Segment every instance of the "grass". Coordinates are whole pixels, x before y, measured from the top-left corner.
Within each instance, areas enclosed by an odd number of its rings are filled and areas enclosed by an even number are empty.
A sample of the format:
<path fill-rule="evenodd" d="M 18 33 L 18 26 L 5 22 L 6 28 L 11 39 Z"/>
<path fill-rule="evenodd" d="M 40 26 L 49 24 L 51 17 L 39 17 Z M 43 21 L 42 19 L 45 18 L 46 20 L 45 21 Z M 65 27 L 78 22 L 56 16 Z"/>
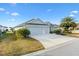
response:
<path fill-rule="evenodd" d="M 33 52 L 44 49 L 43 45 L 38 41 L 32 38 L 22 38 L 17 40 L 13 40 L 15 39 L 15 36 L 13 35 L 8 35 L 7 37 L 3 39 L 0 43 L 0 55 L 3 56 L 15 56 L 27 54 Z"/>
<path fill-rule="evenodd" d="M 2 36 L 0 37 L 0 41 L 9 41 L 17 39 L 16 38 L 16 36 L 12 33 L 6 33 L 2 34 Z"/>
<path fill-rule="evenodd" d="M 66 36 L 69 36 L 79 38 L 79 33 L 73 33 L 69 34 L 66 34 Z"/>

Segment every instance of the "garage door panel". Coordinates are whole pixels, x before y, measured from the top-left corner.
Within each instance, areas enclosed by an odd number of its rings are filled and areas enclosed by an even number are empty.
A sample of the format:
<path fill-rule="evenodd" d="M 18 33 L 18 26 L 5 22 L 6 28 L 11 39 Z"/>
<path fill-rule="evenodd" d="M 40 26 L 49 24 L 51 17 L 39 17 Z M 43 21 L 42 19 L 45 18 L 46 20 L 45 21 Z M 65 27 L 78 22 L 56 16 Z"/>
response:
<path fill-rule="evenodd" d="M 31 33 L 31 35 L 34 35 L 45 34 L 49 33 L 49 29 L 48 28 L 40 27 L 35 27 L 33 28 L 34 27 L 30 28 L 29 29 Z"/>
<path fill-rule="evenodd" d="M 42 30 L 41 28 L 30 28 L 31 34 L 36 34 L 34 35 L 41 34 Z"/>

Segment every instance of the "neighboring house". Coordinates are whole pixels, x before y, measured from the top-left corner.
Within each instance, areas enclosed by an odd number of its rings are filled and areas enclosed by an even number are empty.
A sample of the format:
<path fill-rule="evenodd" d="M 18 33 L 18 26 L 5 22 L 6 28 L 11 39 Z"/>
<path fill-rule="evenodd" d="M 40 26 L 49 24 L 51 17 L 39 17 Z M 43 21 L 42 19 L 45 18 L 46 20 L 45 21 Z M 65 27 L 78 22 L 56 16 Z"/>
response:
<path fill-rule="evenodd" d="M 30 30 L 31 34 L 32 35 L 45 34 L 49 34 L 49 33 L 53 28 L 53 26 L 50 26 L 53 24 L 46 22 L 44 22 L 38 18 L 37 19 L 33 19 L 19 25 L 13 28 L 16 30 L 22 28 L 26 28 Z"/>
<path fill-rule="evenodd" d="M 8 29 L 8 27 L 0 25 L 0 30 L 2 31 L 6 31 L 4 30 Z"/>
<path fill-rule="evenodd" d="M 79 23 L 76 28 L 78 31 L 79 29 Z"/>
<path fill-rule="evenodd" d="M 60 28 L 59 27 L 57 24 L 53 24 L 49 22 L 46 22 L 46 25 L 47 23 L 50 27 L 50 31 L 52 31 Z"/>
<path fill-rule="evenodd" d="M 50 29 L 51 27 L 50 31 L 52 31 L 60 28 L 59 27 L 59 26 L 55 24 L 51 24 L 51 25 Z"/>
<path fill-rule="evenodd" d="M 71 32 L 73 33 L 79 33 L 79 23 L 76 28 L 74 28 L 76 29 Z"/>

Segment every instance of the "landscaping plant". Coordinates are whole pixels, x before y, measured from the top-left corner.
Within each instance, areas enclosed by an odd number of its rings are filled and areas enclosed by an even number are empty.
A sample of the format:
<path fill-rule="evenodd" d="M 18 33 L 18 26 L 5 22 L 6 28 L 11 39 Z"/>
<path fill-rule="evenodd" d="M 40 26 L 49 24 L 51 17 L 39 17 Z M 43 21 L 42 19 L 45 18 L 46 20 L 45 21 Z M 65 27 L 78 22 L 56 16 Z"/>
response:
<path fill-rule="evenodd" d="M 22 38 L 20 37 L 25 38 L 29 37 L 30 33 L 31 32 L 27 29 L 24 28 L 16 30 L 16 34 L 17 38 Z"/>

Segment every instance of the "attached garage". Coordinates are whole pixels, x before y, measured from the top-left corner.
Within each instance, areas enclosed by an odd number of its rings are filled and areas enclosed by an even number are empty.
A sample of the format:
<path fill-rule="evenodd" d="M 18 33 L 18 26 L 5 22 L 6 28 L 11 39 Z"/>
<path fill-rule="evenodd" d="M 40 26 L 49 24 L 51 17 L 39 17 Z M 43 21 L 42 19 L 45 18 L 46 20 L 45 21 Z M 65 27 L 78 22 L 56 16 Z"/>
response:
<path fill-rule="evenodd" d="M 39 19 L 33 19 L 31 20 L 19 25 L 18 27 L 17 25 L 15 29 L 22 28 L 28 28 L 26 29 L 30 30 L 32 36 L 33 35 L 45 34 L 49 34 L 50 30 L 50 26 L 44 22 Z"/>
<path fill-rule="evenodd" d="M 49 26 L 45 25 L 27 25 L 26 28 L 30 30 L 31 34 L 31 35 L 35 35 L 44 34 L 48 34 L 49 32 Z"/>

